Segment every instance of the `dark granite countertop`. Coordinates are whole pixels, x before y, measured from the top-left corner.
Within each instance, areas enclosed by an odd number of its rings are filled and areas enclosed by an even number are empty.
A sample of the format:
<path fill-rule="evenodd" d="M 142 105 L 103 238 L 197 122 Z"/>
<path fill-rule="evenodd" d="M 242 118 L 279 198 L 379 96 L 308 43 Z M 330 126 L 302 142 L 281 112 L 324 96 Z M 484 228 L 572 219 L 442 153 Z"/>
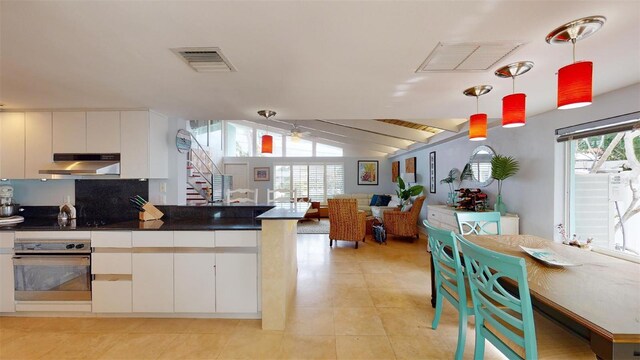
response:
<path fill-rule="evenodd" d="M 51 215 L 57 212 L 57 207 L 29 207 L 21 214 L 26 218 L 23 223 L 12 225 L 0 226 L 0 231 L 116 231 L 145 230 L 178 231 L 240 230 L 261 230 L 261 220 L 296 219 L 302 219 L 310 205 L 306 203 L 299 203 L 295 204 L 279 204 L 275 205 L 255 204 L 238 204 L 201 206 L 197 207 L 189 206 L 158 206 L 166 215 L 160 220 L 144 222 L 132 219 L 112 218 L 102 222 L 98 221 L 93 217 L 80 218 L 65 226 L 60 226 L 56 218 Z"/>
<path fill-rule="evenodd" d="M 166 219 L 144 222 L 136 220 L 110 223 L 105 225 L 90 225 L 80 220 L 69 226 L 60 226 L 56 219 L 44 218 L 27 219 L 22 223 L 9 226 L 0 226 L 0 231 L 113 231 L 148 230 L 171 231 L 198 231 L 221 230 L 260 230 L 261 226 L 260 221 L 253 218 L 248 218 L 212 218 L 204 219 L 200 218 L 194 219 Z"/>

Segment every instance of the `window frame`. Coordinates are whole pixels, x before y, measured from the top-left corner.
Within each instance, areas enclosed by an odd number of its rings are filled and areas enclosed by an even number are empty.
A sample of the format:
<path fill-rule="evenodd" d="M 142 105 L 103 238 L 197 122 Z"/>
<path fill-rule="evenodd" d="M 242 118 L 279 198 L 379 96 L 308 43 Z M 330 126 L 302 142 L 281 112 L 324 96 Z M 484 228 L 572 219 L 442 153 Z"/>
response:
<path fill-rule="evenodd" d="M 272 164 L 272 171 L 274 175 L 274 188 L 275 186 L 276 167 L 281 166 L 289 166 L 289 179 L 290 179 L 287 190 L 293 190 L 294 186 L 293 171 L 294 166 L 307 166 L 307 189 L 309 192 L 309 170 L 310 166 L 316 166 L 321 165 L 323 168 L 323 174 L 322 189 L 323 198 L 320 202 L 324 204 L 327 203 L 328 196 L 327 191 L 327 166 L 342 166 L 342 186 L 341 193 L 345 194 L 345 164 L 342 162 L 302 162 L 294 161 L 292 162 L 280 162 Z M 308 194 L 296 194 L 296 197 L 308 197 Z"/>

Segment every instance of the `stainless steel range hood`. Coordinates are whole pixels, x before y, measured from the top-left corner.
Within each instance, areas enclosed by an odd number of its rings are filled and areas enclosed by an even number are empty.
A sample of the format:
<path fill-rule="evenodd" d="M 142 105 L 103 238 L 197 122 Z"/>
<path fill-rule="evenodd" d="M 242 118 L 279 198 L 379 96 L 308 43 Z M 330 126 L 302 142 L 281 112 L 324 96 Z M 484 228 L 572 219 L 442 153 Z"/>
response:
<path fill-rule="evenodd" d="M 53 157 L 54 162 L 45 169 L 39 170 L 39 174 L 66 175 L 82 176 L 87 175 L 120 175 L 120 154 L 113 153 L 109 154 L 66 154 L 56 153 Z"/>

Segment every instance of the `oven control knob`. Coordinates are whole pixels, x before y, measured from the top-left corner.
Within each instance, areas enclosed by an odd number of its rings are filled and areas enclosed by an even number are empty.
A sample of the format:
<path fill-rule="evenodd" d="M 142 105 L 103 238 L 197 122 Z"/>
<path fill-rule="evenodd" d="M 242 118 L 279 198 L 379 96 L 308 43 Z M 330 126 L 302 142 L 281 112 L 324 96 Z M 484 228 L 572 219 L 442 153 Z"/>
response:
<path fill-rule="evenodd" d="M 74 244 L 68 244 L 67 246 L 66 244 L 66 249 L 72 249 L 74 248 Z"/>
<path fill-rule="evenodd" d="M 85 245 L 83 244 L 79 244 L 75 245 L 76 250 L 77 249 L 81 249 L 84 248 Z"/>

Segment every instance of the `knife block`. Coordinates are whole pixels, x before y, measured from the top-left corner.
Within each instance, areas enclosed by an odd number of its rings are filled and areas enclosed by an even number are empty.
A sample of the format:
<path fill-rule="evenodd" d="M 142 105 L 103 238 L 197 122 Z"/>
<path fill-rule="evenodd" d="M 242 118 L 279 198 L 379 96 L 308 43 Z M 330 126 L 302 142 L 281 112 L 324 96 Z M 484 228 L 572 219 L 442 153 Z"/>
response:
<path fill-rule="evenodd" d="M 162 218 L 164 214 L 152 204 L 148 202 L 143 206 L 141 207 L 146 211 L 140 212 L 139 213 L 139 220 L 141 221 L 145 221 L 158 220 Z"/>

